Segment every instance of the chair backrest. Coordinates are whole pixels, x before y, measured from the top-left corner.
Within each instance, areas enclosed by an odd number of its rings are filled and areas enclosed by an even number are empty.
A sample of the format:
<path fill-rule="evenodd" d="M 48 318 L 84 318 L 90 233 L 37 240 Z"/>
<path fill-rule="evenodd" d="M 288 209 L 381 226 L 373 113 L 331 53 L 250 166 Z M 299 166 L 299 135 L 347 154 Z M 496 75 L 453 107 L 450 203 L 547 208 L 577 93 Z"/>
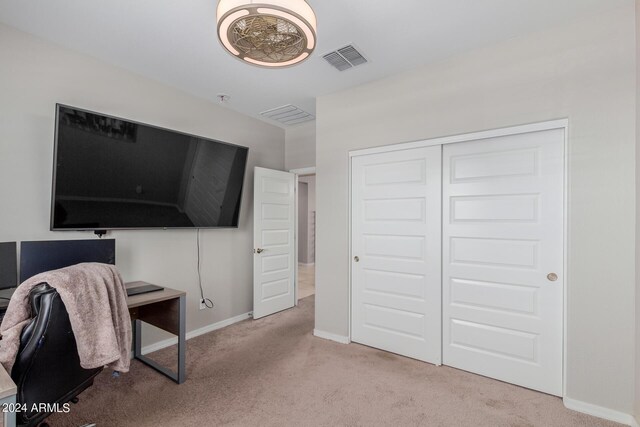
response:
<path fill-rule="evenodd" d="M 34 425 L 48 416 L 50 412 L 30 411 L 35 403 L 63 404 L 75 397 L 92 383 L 94 378 L 103 368 L 88 370 L 81 367 L 75 339 L 66 309 L 59 295 L 55 289 L 46 284 L 41 284 L 33 288 L 29 296 L 31 307 L 32 319 L 22 332 L 19 352 L 10 375 L 18 387 L 17 402 L 26 405 L 28 411 L 18 413 L 18 423 Z"/>

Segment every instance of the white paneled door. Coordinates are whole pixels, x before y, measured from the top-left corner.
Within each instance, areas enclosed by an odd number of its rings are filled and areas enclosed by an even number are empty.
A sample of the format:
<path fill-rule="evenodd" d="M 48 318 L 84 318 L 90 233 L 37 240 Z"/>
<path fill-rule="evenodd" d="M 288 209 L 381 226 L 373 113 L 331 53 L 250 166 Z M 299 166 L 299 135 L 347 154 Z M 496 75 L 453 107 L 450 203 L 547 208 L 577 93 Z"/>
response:
<path fill-rule="evenodd" d="M 295 174 L 279 171 L 256 167 L 254 178 L 254 306 L 253 318 L 257 319 L 295 306 L 295 291 L 294 287 L 295 279 L 295 242 L 294 238 L 295 222 L 295 194 L 294 190 Z"/>
<path fill-rule="evenodd" d="M 438 146 L 353 157 L 352 166 L 352 341 L 436 364 L 441 364 L 441 147 Z"/>
<path fill-rule="evenodd" d="M 458 368 L 555 395 L 562 395 L 563 307 L 563 286 L 565 279 L 563 260 L 563 224 L 564 128 L 447 145 L 443 146 L 443 363 Z"/>

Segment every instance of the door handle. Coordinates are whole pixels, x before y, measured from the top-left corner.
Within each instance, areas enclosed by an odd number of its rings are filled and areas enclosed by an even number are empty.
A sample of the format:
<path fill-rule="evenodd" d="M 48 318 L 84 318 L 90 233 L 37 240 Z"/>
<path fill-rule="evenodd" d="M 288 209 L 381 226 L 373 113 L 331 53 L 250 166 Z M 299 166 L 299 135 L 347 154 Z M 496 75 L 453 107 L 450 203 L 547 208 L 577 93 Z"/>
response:
<path fill-rule="evenodd" d="M 547 278 L 548 280 L 553 282 L 558 280 L 558 275 L 555 273 L 549 273 L 547 276 Z"/>
<path fill-rule="evenodd" d="M 254 251 L 259 254 L 263 252 L 265 250 L 261 248 L 258 248 Z"/>
<path fill-rule="evenodd" d="M 359 262 L 360 260 L 358 256 L 354 256 L 354 260 L 355 262 Z"/>

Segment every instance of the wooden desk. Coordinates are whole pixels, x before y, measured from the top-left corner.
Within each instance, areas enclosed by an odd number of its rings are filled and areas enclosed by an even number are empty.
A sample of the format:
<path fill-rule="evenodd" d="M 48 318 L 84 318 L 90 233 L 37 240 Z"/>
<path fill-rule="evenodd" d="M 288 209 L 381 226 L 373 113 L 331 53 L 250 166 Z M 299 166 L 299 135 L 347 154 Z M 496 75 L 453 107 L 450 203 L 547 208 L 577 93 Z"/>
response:
<path fill-rule="evenodd" d="M 0 410 L 2 410 L 2 419 L 4 427 L 16 427 L 16 419 L 15 412 L 5 412 L 5 408 L 10 407 L 16 403 L 16 399 L 17 389 L 16 385 L 11 378 L 2 365 L 0 365 Z"/>
<path fill-rule="evenodd" d="M 167 288 L 163 290 L 127 297 L 127 303 L 131 318 L 134 322 L 133 328 L 134 344 L 134 357 L 154 369 L 170 378 L 179 384 L 183 383 L 186 378 L 185 368 L 186 326 L 186 292 Z M 173 371 L 142 355 L 142 322 L 145 322 L 178 336 L 178 373 Z M 149 285 L 145 282 L 133 282 L 125 284 L 127 288 Z"/>

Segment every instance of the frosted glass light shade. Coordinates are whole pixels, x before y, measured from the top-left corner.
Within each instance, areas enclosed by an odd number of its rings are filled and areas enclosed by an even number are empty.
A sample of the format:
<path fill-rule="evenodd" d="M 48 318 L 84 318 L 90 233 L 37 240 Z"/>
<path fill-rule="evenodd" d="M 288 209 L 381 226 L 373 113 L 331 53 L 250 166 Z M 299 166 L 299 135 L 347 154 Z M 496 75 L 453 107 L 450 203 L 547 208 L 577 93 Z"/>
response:
<path fill-rule="evenodd" d="M 218 37 L 227 51 L 237 58 L 258 66 L 273 68 L 291 66 L 303 61 L 311 55 L 316 45 L 316 17 L 311 7 L 303 0 L 266 0 L 258 1 L 236 0 L 220 0 L 217 9 L 217 19 Z"/>

